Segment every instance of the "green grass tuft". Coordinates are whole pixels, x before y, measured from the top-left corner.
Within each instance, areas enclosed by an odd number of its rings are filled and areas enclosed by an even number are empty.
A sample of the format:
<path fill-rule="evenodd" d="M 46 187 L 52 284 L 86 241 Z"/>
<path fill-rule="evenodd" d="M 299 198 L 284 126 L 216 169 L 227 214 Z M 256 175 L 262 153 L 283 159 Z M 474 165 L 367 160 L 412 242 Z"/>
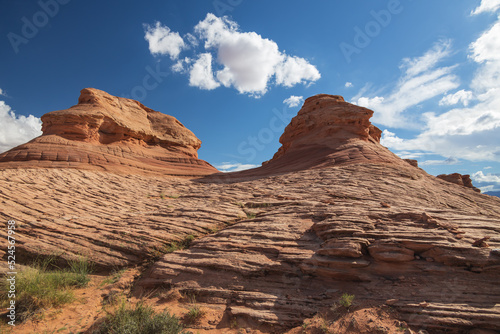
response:
<path fill-rule="evenodd" d="M 113 314 L 109 314 L 101 326 L 93 333 L 98 334 L 179 334 L 191 334 L 191 332 L 184 331 L 182 326 L 177 318 L 166 311 L 156 314 L 154 310 L 150 307 L 141 303 L 137 303 L 134 308 L 129 308 L 122 304 L 118 310 Z"/>
<path fill-rule="evenodd" d="M 111 284 L 117 283 L 123 274 L 125 273 L 126 269 L 122 269 L 117 271 L 116 270 L 112 272 L 112 274 L 101 282 L 100 287 Z"/>
<path fill-rule="evenodd" d="M 185 322 L 189 324 L 193 324 L 197 322 L 203 317 L 205 313 L 199 306 L 195 304 L 189 307 L 187 312 L 184 317 Z"/>
<path fill-rule="evenodd" d="M 53 258 L 49 258 L 37 262 L 33 267 L 29 267 L 17 273 L 16 280 L 16 313 L 17 317 L 21 322 L 33 317 L 41 316 L 44 310 L 50 308 L 55 308 L 74 301 L 75 299 L 72 289 L 86 286 L 90 279 L 88 275 L 91 269 L 87 260 L 81 259 L 69 262 L 69 269 L 48 269 L 52 266 Z M 9 303 L 8 294 L 9 286 L 6 280 L 0 281 L 0 304 L 5 307 Z"/>

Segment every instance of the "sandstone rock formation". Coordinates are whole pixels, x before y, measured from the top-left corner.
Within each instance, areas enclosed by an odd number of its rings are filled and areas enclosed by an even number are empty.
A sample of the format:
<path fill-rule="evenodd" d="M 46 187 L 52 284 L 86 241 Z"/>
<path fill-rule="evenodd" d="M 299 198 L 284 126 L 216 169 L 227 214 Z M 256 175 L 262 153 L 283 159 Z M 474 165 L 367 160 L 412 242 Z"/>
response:
<path fill-rule="evenodd" d="M 286 128 L 279 141 L 282 145 L 270 161 L 265 162 L 261 168 L 239 173 L 240 176 L 263 175 L 302 170 L 312 168 L 324 168 L 330 166 L 366 162 L 376 162 L 401 163 L 402 160 L 380 144 L 381 130 L 371 124 L 369 120 L 374 111 L 345 102 L 343 97 L 335 95 L 319 94 L 305 100 L 304 105 Z"/>
<path fill-rule="evenodd" d="M 104 170 L 128 173 L 149 173 L 190 176 L 211 174 L 218 171 L 210 165 L 196 156 L 202 142 L 175 118 L 158 112 L 146 107 L 137 101 L 113 96 L 103 91 L 91 88 L 82 89 L 77 105 L 65 110 L 53 111 L 42 116 L 42 127 L 43 135 L 0 155 L 0 168 L 65 167 L 84 169 Z"/>
<path fill-rule="evenodd" d="M 466 333 L 470 330 L 500 330 L 500 199 L 478 193 L 472 189 L 443 181 L 399 158 L 378 143 L 379 132 L 368 123 L 371 111 L 345 103 L 340 97 L 321 95 L 309 99 L 281 139 L 283 146 L 270 162 L 252 171 L 211 175 L 191 180 L 150 175 L 123 175 L 87 170 L 55 168 L 47 169 L 0 169 L 0 220 L 16 219 L 18 223 L 18 253 L 21 261 L 27 261 L 39 254 L 55 254 L 63 261 L 83 254 L 104 270 L 153 262 L 137 281 L 133 293 L 138 296 L 154 296 L 157 291 L 171 290 L 195 297 L 198 304 L 217 316 L 203 324 L 203 329 L 215 331 L 234 323 L 269 333 L 281 333 L 337 303 L 343 293 L 355 294 L 357 303 L 379 306 L 391 305 L 412 328 L 430 333 Z M 176 249 L 176 243 L 192 235 L 197 237 L 188 249 Z M 164 308 L 165 301 L 151 297 L 151 301 Z M 352 333 L 360 329 L 352 324 Z"/>
<path fill-rule="evenodd" d="M 482 192 L 477 188 L 473 186 L 472 181 L 470 178 L 470 175 L 462 175 L 458 173 L 454 173 L 452 174 L 443 174 L 436 176 L 439 178 L 446 181 L 466 187 L 471 188 L 475 191 L 478 192 Z"/>

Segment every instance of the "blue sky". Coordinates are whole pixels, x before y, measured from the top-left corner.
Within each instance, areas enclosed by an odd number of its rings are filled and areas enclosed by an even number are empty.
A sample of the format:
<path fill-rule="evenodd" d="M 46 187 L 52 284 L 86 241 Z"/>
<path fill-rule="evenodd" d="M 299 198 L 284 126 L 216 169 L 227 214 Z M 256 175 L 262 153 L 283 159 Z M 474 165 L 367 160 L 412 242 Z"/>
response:
<path fill-rule="evenodd" d="M 278 141 L 284 127 L 297 112 L 305 98 L 320 93 L 341 94 L 347 101 L 368 107 L 376 111 L 372 122 L 384 131 L 382 143 L 403 158 L 415 158 L 426 171 L 433 175 L 456 172 L 472 175 L 474 184 L 486 191 L 500 190 L 500 0 L 463 0 L 305 1 L 215 0 L 151 1 L 145 2 L 125 1 L 40 0 L 3 2 L 0 14 L 0 152 L 40 135 L 40 116 L 52 110 L 65 109 L 76 104 L 81 88 L 92 87 L 104 90 L 114 95 L 137 99 L 149 107 L 176 117 L 203 141 L 199 156 L 222 170 L 251 167 L 271 158 L 280 145 Z"/>

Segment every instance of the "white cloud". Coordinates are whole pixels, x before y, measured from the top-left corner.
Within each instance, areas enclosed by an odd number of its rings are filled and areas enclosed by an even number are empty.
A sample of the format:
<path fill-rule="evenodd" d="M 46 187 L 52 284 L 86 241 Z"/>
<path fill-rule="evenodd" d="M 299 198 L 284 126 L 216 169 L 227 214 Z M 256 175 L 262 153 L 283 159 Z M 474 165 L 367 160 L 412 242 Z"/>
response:
<path fill-rule="evenodd" d="M 498 20 L 490 29 L 482 34 L 476 41 L 471 44 L 471 49 L 472 53 L 471 58 L 478 63 L 481 63 L 489 61 L 496 61 L 500 60 L 500 24 Z"/>
<path fill-rule="evenodd" d="M 192 67 L 190 71 L 189 78 L 189 85 L 195 87 L 206 90 L 213 90 L 221 85 L 216 81 L 215 81 L 212 69 L 212 55 L 209 53 L 201 54 Z"/>
<path fill-rule="evenodd" d="M 405 139 L 387 130 L 383 131 L 381 143 L 386 146 L 395 150 L 426 152 L 437 154 L 446 157 L 452 156 L 473 161 L 500 161 L 500 57 L 496 51 L 500 52 L 500 21 L 500 17 L 496 23 L 485 31 L 477 40 L 470 44 L 470 58 L 475 62 L 477 69 L 472 79 L 469 90 L 465 89 L 464 92 L 472 91 L 473 100 L 468 102 L 466 106 L 459 106 L 441 113 L 427 112 L 420 115 L 420 119 L 424 124 L 421 132 L 415 138 Z M 471 95 L 465 92 L 464 99 L 459 96 L 450 97 L 443 100 L 442 104 L 454 102 L 455 97 L 463 103 Z M 368 103 L 377 104 L 385 103 L 387 99 L 379 101 L 368 99 Z M 436 64 L 430 56 L 426 62 L 430 64 Z M 414 94 L 419 95 L 419 90 L 415 89 Z M 447 52 L 433 52 L 442 55 Z M 453 78 L 449 83 L 459 81 Z M 417 69 L 411 71 L 424 73 Z M 401 116 L 393 112 L 393 116 Z M 433 72 L 441 69 L 434 69 Z"/>
<path fill-rule="evenodd" d="M 424 166 L 425 165 L 454 165 L 459 164 L 460 161 L 457 158 L 451 157 L 444 160 L 427 160 L 420 163 L 419 164 Z"/>
<path fill-rule="evenodd" d="M 0 96 L 4 95 L 3 91 L 0 87 Z"/>
<path fill-rule="evenodd" d="M 457 76 L 452 73 L 454 66 L 446 67 L 435 67 L 451 54 L 451 41 L 439 41 L 435 46 L 420 57 L 403 59 L 402 64 L 400 68 L 403 73 L 398 81 L 395 88 L 386 96 L 382 96 L 366 97 L 361 95 L 367 92 L 364 88 L 355 98 L 355 103 L 361 106 L 373 109 L 375 112 L 372 122 L 391 127 L 395 127 L 406 128 L 415 126 L 414 122 L 408 120 L 405 113 L 408 109 L 417 105 L 434 97 L 445 93 L 459 86 L 459 80 Z"/>
<path fill-rule="evenodd" d="M 288 105 L 289 108 L 296 107 L 300 105 L 304 100 L 303 96 L 295 96 L 293 95 L 283 101 L 284 104 Z"/>
<path fill-rule="evenodd" d="M 494 167 L 488 166 L 486 167 L 482 168 L 486 170 L 488 169 L 492 169 Z"/>
<path fill-rule="evenodd" d="M 430 154 L 431 153 L 419 152 L 401 151 L 400 151 L 396 154 L 402 159 L 416 159 L 421 158 L 426 155 Z"/>
<path fill-rule="evenodd" d="M 420 74 L 426 73 L 431 69 L 436 67 L 440 62 L 451 54 L 451 40 L 442 40 L 434 45 L 432 49 L 428 50 L 425 54 L 419 57 L 413 58 L 404 58 L 400 67 L 401 70 L 405 71 L 407 77 L 414 77 Z"/>
<path fill-rule="evenodd" d="M 28 117 L 21 115 L 16 115 L 4 101 L 0 101 L 0 153 L 1 153 L 21 144 L 23 144 L 42 134 L 41 129 L 41 120 L 33 115 L 29 115 Z"/>
<path fill-rule="evenodd" d="M 176 32 L 172 32 L 168 26 L 162 26 L 160 22 L 156 22 L 155 26 L 145 25 L 145 38 L 149 43 L 149 48 L 150 52 L 154 55 L 168 55 L 172 59 L 177 59 L 180 53 L 186 46 L 181 36 Z"/>
<path fill-rule="evenodd" d="M 191 46 L 196 47 L 199 45 L 199 41 L 198 40 L 193 34 L 189 33 L 188 32 L 185 36 L 186 40 L 187 39 Z"/>
<path fill-rule="evenodd" d="M 254 168 L 259 167 L 259 166 L 260 165 L 235 163 L 223 162 L 222 164 L 214 166 L 218 169 L 223 172 L 233 172 L 245 170 Z"/>
<path fill-rule="evenodd" d="M 263 37 L 255 32 L 241 32 L 237 23 L 225 17 L 220 18 L 209 12 L 205 19 L 199 22 L 194 28 L 195 35 L 187 33 L 184 37 L 194 49 L 201 44 L 205 51 L 199 52 L 194 50 L 194 54 L 191 58 L 199 60 L 189 69 L 184 68 L 185 62 L 178 62 L 172 66 L 172 71 L 180 73 L 190 73 L 190 84 L 205 89 L 213 89 L 221 85 L 228 87 L 234 87 L 238 92 L 248 94 L 257 98 L 265 94 L 271 85 L 290 87 L 300 84 L 310 84 L 318 80 L 321 76 L 318 70 L 305 59 L 287 54 L 279 50 L 278 44 L 272 40 Z M 155 29 L 148 26 L 146 36 L 150 43 L 150 49 L 153 54 L 168 54 L 173 59 L 177 59 L 181 51 L 188 48 L 178 33 L 171 32 L 169 28 L 157 23 Z M 195 71 L 207 74 L 207 61 L 207 54 L 211 54 L 212 60 L 211 65 L 213 74 L 209 75 L 202 85 L 193 84 L 191 80 L 193 68 L 197 67 Z"/>
<path fill-rule="evenodd" d="M 479 187 L 479 188 L 481 191 L 481 193 L 485 193 L 493 191 L 499 191 L 500 189 L 495 189 L 495 186 L 493 185 L 487 185 L 489 186 Z"/>
<path fill-rule="evenodd" d="M 353 84 L 350 82 L 346 82 L 345 85 L 346 89 L 347 88 L 353 87 Z"/>
<path fill-rule="evenodd" d="M 276 77 L 276 83 L 287 87 L 291 87 L 295 85 L 300 83 L 313 82 L 319 80 L 321 76 L 318 70 L 312 65 L 308 63 L 305 59 L 293 56 L 286 55 L 284 61 L 280 62 L 277 66 L 275 71 Z"/>
<path fill-rule="evenodd" d="M 480 6 L 475 9 L 475 10 L 471 12 L 471 15 L 476 15 L 485 12 L 494 12 L 498 9 L 500 8 L 500 0 L 482 0 Z"/>
<path fill-rule="evenodd" d="M 500 176 L 493 174 L 489 173 L 485 175 L 482 171 L 479 171 L 471 175 L 471 179 L 475 182 L 482 183 L 495 183 L 500 184 Z"/>
<path fill-rule="evenodd" d="M 473 99 L 474 96 L 472 92 L 463 89 L 453 94 L 449 94 L 445 96 L 440 100 L 439 105 L 444 106 L 448 106 L 455 105 L 459 103 L 463 103 L 463 106 L 468 106 L 469 102 Z"/>
<path fill-rule="evenodd" d="M 217 79 L 226 87 L 234 87 L 241 93 L 248 93 L 257 97 L 266 93 L 272 77 L 275 76 L 276 84 L 290 87 L 300 83 L 312 82 L 319 79 L 320 75 L 317 69 L 302 58 L 287 55 L 279 51 L 277 43 L 254 32 L 240 32 L 237 23 L 225 17 L 221 18 L 209 13 L 204 20 L 199 22 L 195 27 L 195 31 L 205 42 L 205 48 L 216 51 L 217 55 L 217 60 L 223 68 L 217 72 Z"/>
<path fill-rule="evenodd" d="M 188 65 L 192 63 L 192 59 L 188 57 L 183 58 L 185 59 L 179 59 L 171 68 L 173 72 L 178 73 L 186 73 L 187 71 L 185 67 L 185 65 Z"/>

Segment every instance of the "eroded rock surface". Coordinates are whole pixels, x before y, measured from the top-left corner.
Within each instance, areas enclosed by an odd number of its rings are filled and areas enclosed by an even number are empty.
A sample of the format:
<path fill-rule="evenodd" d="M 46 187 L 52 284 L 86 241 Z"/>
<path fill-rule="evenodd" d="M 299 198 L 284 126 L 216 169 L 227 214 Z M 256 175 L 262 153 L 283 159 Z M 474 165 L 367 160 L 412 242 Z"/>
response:
<path fill-rule="evenodd" d="M 368 162 L 383 162 L 397 164 L 401 164 L 402 160 L 380 144 L 380 140 L 382 131 L 373 125 L 369 121 L 373 114 L 372 110 L 345 102 L 342 97 L 337 95 L 320 94 L 307 99 L 298 113 L 285 129 L 279 141 L 282 145 L 271 160 L 265 162 L 262 167 L 239 173 L 240 176 L 246 176 L 267 175 L 314 168 L 324 168 L 329 166 Z"/>
<path fill-rule="evenodd" d="M 197 151 L 200 147 L 201 141 L 174 117 L 155 111 L 134 100 L 116 97 L 98 89 L 88 88 L 82 90 L 77 105 L 65 110 L 53 111 L 42 116 L 42 127 L 43 135 L 0 155 L 0 168 L 68 167 L 82 169 L 103 170 L 126 173 L 148 173 L 187 176 L 205 175 L 217 172 L 217 170 L 205 161 L 198 159 Z"/>
<path fill-rule="evenodd" d="M 398 310 L 410 326 L 433 333 L 458 333 L 474 329 L 500 330 L 500 199 L 433 177 L 411 163 L 400 159 L 378 143 L 379 132 L 369 125 L 370 111 L 345 103 L 337 96 L 318 96 L 307 100 L 302 113 L 285 132 L 282 148 L 270 162 L 258 169 L 236 173 L 211 175 L 191 180 L 161 177 L 157 175 L 125 175 L 77 169 L 0 169 L 0 220 L 15 219 L 18 223 L 17 235 L 19 262 L 27 262 L 39 254 L 56 255 L 62 262 L 83 254 L 103 269 L 154 262 L 136 283 L 134 293 L 143 297 L 159 289 L 175 289 L 207 307 L 225 310 L 224 319 L 243 319 L 244 323 L 266 332 L 282 333 L 318 312 L 335 304 L 344 292 L 356 295 L 357 301 L 378 305 L 386 304 Z M 189 249 L 175 250 L 175 243 L 196 236 Z M 216 320 L 206 330 L 221 328 Z"/>
<path fill-rule="evenodd" d="M 433 332 L 479 328 L 500 329 L 500 289 L 496 278 L 500 273 L 500 200 L 454 185 L 440 180 L 409 164 L 399 165 L 364 163 L 310 170 L 237 182 L 214 183 L 208 178 L 201 184 L 226 192 L 236 206 L 242 206 L 248 217 L 215 234 L 197 240 L 190 249 L 167 255 L 158 261 L 139 283 L 145 289 L 168 287 L 195 294 L 200 302 L 225 305 L 229 316 L 255 320 L 255 324 L 281 326 L 299 325 L 304 318 L 311 316 L 322 307 L 328 307 L 336 303 L 344 291 L 353 294 L 360 300 L 380 302 L 395 299 L 394 305 L 412 326 Z M 487 236 L 487 248 L 475 242 Z"/>
<path fill-rule="evenodd" d="M 470 188 L 477 192 L 481 192 L 479 188 L 474 187 L 471 180 L 470 175 L 464 175 L 457 173 L 454 173 L 450 174 L 443 174 L 436 176 L 439 178 L 448 182 L 456 184 L 462 186 Z"/>

